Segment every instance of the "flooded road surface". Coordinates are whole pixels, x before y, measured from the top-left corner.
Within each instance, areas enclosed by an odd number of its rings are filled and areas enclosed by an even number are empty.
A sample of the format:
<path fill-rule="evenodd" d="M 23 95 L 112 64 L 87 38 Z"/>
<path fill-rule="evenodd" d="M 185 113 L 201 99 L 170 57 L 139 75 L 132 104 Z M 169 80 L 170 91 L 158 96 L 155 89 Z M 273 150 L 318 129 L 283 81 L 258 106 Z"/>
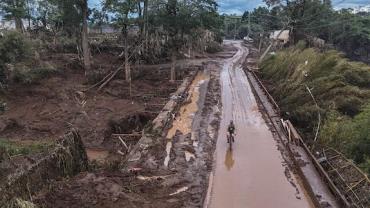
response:
<path fill-rule="evenodd" d="M 238 48 L 238 52 L 231 58 L 225 61 L 223 69 L 221 73 L 222 95 L 222 119 L 220 127 L 216 150 L 216 165 L 211 186 L 211 195 L 208 207 L 216 208 L 298 208 L 313 207 L 309 198 L 304 195 L 304 193 L 291 172 L 285 167 L 283 159 L 280 152 L 277 148 L 277 143 L 258 109 L 258 107 L 247 78 L 241 67 L 241 61 L 244 60 L 247 54 L 247 49 L 243 48 L 240 42 L 226 42 L 226 44 L 233 44 Z M 232 119 L 236 126 L 236 136 L 232 151 L 229 150 L 226 140 L 226 133 L 227 125 Z"/>

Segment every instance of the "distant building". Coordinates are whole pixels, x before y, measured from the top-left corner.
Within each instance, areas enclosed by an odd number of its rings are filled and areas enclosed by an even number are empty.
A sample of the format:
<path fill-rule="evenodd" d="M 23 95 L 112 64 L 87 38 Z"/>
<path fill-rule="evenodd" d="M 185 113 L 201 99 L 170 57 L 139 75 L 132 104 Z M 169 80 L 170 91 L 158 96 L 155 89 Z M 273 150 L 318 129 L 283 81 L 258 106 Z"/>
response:
<path fill-rule="evenodd" d="M 283 30 L 281 33 L 281 30 L 276 30 L 278 31 L 275 31 L 271 33 L 270 34 L 270 39 L 277 40 L 283 43 L 284 44 L 285 44 L 289 41 L 290 37 L 290 31 L 288 30 Z"/>
<path fill-rule="evenodd" d="M 369 13 L 370 11 L 370 5 L 366 5 L 364 6 L 360 6 L 356 8 L 353 8 L 352 13 L 356 14 L 357 13 L 363 13 L 361 12 L 365 13 Z"/>

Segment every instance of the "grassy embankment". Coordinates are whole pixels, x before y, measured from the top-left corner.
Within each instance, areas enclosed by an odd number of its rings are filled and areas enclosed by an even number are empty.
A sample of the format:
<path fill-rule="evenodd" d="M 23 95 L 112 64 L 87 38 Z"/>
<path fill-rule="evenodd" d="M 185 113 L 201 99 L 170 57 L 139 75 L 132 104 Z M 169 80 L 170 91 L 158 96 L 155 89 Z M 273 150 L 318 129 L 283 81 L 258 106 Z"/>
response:
<path fill-rule="evenodd" d="M 280 105 L 285 117 L 293 121 L 303 134 L 307 142 L 312 142 L 317 125 L 318 119 L 318 111 L 320 112 L 323 119 L 318 139 L 320 145 L 332 147 L 342 152 L 355 161 L 365 172 L 370 173 L 370 66 L 363 63 L 350 61 L 337 51 L 320 52 L 314 49 L 303 47 L 303 44 L 298 44 L 297 46 L 285 49 L 265 59 L 261 65 L 261 72 L 263 79 L 269 82 L 268 86 L 274 97 Z M 318 110 L 306 87 L 306 86 L 310 88 L 319 106 Z"/>

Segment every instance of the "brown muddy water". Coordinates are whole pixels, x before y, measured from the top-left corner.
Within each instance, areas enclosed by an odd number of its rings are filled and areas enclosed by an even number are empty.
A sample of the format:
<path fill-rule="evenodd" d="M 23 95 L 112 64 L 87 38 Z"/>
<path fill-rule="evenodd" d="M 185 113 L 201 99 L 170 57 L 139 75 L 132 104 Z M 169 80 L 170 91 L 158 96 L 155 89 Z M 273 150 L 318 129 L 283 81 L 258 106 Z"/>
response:
<path fill-rule="evenodd" d="M 218 208 L 300 208 L 313 207 L 310 199 L 306 196 L 304 191 L 292 173 L 286 166 L 281 154 L 277 147 L 277 143 L 258 109 L 257 103 L 253 94 L 247 78 L 241 67 L 241 60 L 244 60 L 247 54 L 247 49 L 243 48 L 239 42 L 227 42 L 227 44 L 232 44 L 238 48 L 238 52 L 231 58 L 225 61 L 221 74 L 222 96 L 222 117 L 216 149 L 216 156 L 215 169 L 210 182 L 210 201 L 205 203 L 207 207 Z M 232 150 L 229 150 L 229 146 L 226 141 L 227 126 L 232 119 L 236 126 L 236 133 L 235 142 Z"/>
<path fill-rule="evenodd" d="M 86 150 L 87 156 L 89 161 L 95 161 L 93 160 L 100 162 L 104 162 L 107 157 L 109 156 L 109 152 L 107 150 L 99 149 L 87 148 Z"/>
<path fill-rule="evenodd" d="M 189 87 L 187 101 L 186 99 L 186 104 L 181 107 L 178 114 L 173 122 L 172 126 L 167 133 L 166 137 L 168 141 L 166 145 L 166 151 L 167 155 L 164 161 L 164 164 L 167 168 L 170 158 L 170 154 L 172 147 L 172 139 L 175 135 L 178 130 L 184 135 L 192 133 L 192 125 L 194 117 L 197 112 L 199 108 L 198 104 L 200 91 L 200 87 L 209 79 L 209 74 L 203 71 L 199 71 Z M 185 156 L 187 161 L 195 157 L 191 152 L 185 152 Z"/>

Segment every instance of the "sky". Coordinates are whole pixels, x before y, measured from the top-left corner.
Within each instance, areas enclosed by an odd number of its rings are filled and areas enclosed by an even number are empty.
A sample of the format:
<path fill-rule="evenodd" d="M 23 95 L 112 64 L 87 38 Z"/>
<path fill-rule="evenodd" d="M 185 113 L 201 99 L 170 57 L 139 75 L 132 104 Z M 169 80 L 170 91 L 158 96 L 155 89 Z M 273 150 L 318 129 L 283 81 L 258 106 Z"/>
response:
<path fill-rule="evenodd" d="M 219 5 L 219 13 L 236 14 L 240 15 L 242 14 L 247 10 L 252 10 L 257 7 L 262 6 L 266 6 L 262 0 L 217 0 L 217 1 Z M 370 0 L 332 0 L 332 3 L 335 9 L 346 8 L 356 8 L 360 6 L 366 6 L 366 5 L 370 6 Z M 100 0 L 89 0 L 90 7 L 95 7 L 99 4 Z"/>

